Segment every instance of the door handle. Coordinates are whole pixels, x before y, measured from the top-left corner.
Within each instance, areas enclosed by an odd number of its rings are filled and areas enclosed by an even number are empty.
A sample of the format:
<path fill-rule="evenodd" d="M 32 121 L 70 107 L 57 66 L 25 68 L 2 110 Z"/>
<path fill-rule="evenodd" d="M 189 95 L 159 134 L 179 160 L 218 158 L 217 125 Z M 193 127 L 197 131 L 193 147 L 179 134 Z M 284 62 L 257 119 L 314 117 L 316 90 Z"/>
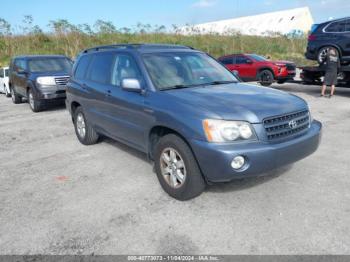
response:
<path fill-rule="evenodd" d="M 109 96 L 107 97 L 111 96 L 111 90 L 107 90 L 107 92 L 106 96 Z"/>

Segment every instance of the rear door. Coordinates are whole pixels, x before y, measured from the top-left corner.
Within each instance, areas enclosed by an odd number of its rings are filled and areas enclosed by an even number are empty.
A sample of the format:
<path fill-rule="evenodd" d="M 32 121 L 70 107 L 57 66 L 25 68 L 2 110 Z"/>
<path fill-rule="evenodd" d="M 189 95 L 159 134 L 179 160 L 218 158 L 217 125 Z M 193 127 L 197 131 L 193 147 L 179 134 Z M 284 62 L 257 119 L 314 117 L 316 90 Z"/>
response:
<path fill-rule="evenodd" d="M 92 55 L 89 67 L 85 79 L 82 84 L 82 88 L 85 94 L 83 100 L 84 105 L 85 109 L 88 119 L 95 128 L 99 131 L 101 131 L 106 134 L 109 134 L 109 124 L 111 120 L 109 115 L 107 111 L 106 101 L 106 97 L 108 93 L 110 77 L 111 77 L 111 69 L 114 61 L 115 55 L 113 52 L 97 52 L 96 54 Z"/>
<path fill-rule="evenodd" d="M 235 65 L 233 61 L 233 57 L 226 57 L 221 59 L 220 60 L 220 61 L 226 68 L 232 72 L 232 71 L 236 70 L 235 67 Z"/>
<path fill-rule="evenodd" d="M 343 56 L 347 56 L 349 61 L 350 59 L 350 19 L 345 20 L 346 24 L 345 24 L 344 41 L 344 52 Z"/>

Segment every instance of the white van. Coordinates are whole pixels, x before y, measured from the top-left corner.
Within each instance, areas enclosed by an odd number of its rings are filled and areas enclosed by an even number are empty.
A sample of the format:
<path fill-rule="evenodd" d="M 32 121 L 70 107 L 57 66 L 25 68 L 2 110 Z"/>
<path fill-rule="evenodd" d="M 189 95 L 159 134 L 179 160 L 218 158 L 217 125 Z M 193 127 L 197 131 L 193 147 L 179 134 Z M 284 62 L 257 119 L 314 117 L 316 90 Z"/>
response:
<path fill-rule="evenodd" d="M 0 68 L 0 92 L 6 94 L 6 97 L 10 97 L 9 80 L 9 67 L 3 67 L 5 68 Z"/>

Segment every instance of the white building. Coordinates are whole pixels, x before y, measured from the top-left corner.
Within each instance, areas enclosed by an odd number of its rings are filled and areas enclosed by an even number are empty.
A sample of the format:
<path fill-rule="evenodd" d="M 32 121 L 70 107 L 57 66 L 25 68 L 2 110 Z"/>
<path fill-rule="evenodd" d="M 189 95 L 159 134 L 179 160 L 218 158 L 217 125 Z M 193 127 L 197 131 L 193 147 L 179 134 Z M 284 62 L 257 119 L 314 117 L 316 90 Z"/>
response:
<path fill-rule="evenodd" d="M 308 7 L 302 7 L 304 8 L 299 8 L 263 14 L 251 16 L 206 23 L 191 26 L 187 26 L 180 28 L 179 33 L 184 34 L 200 34 L 213 33 L 225 35 L 236 33 L 240 33 L 246 35 L 257 35 L 264 36 L 277 34 L 290 35 L 296 35 L 305 34 L 310 30 L 312 25 L 314 22 L 310 11 Z"/>

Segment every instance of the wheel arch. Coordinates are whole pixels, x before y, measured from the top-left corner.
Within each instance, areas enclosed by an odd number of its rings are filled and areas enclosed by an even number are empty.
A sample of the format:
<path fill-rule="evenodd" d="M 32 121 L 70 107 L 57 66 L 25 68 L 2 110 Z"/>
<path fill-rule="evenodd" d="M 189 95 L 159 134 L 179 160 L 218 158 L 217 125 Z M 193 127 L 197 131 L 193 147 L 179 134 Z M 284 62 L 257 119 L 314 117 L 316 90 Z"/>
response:
<path fill-rule="evenodd" d="M 257 73 L 257 79 L 260 80 L 258 79 L 261 72 L 265 70 L 266 70 L 270 71 L 273 75 L 274 78 L 276 78 L 275 74 L 272 68 L 267 66 L 263 66 L 263 67 L 258 68 Z"/>
<path fill-rule="evenodd" d="M 188 145 L 192 152 L 193 152 L 192 148 L 188 141 L 187 140 L 184 135 L 183 135 L 178 131 L 165 125 L 154 125 L 150 130 L 148 134 L 148 155 L 149 159 L 153 160 L 154 158 L 154 150 L 156 145 L 160 138 L 166 135 L 170 134 L 174 134 L 178 136 Z"/>
<path fill-rule="evenodd" d="M 70 109 L 72 121 L 74 120 L 74 114 L 77 108 L 81 106 L 81 105 L 80 103 L 76 101 L 72 101 L 69 106 L 70 106 L 69 110 Z"/>
<path fill-rule="evenodd" d="M 342 51 L 340 47 L 341 46 L 339 46 L 335 44 L 325 44 L 323 45 L 322 45 L 318 48 L 317 53 L 317 58 L 318 60 L 318 55 L 321 49 L 327 47 L 332 47 L 337 49 L 340 59 L 342 56 Z"/>

